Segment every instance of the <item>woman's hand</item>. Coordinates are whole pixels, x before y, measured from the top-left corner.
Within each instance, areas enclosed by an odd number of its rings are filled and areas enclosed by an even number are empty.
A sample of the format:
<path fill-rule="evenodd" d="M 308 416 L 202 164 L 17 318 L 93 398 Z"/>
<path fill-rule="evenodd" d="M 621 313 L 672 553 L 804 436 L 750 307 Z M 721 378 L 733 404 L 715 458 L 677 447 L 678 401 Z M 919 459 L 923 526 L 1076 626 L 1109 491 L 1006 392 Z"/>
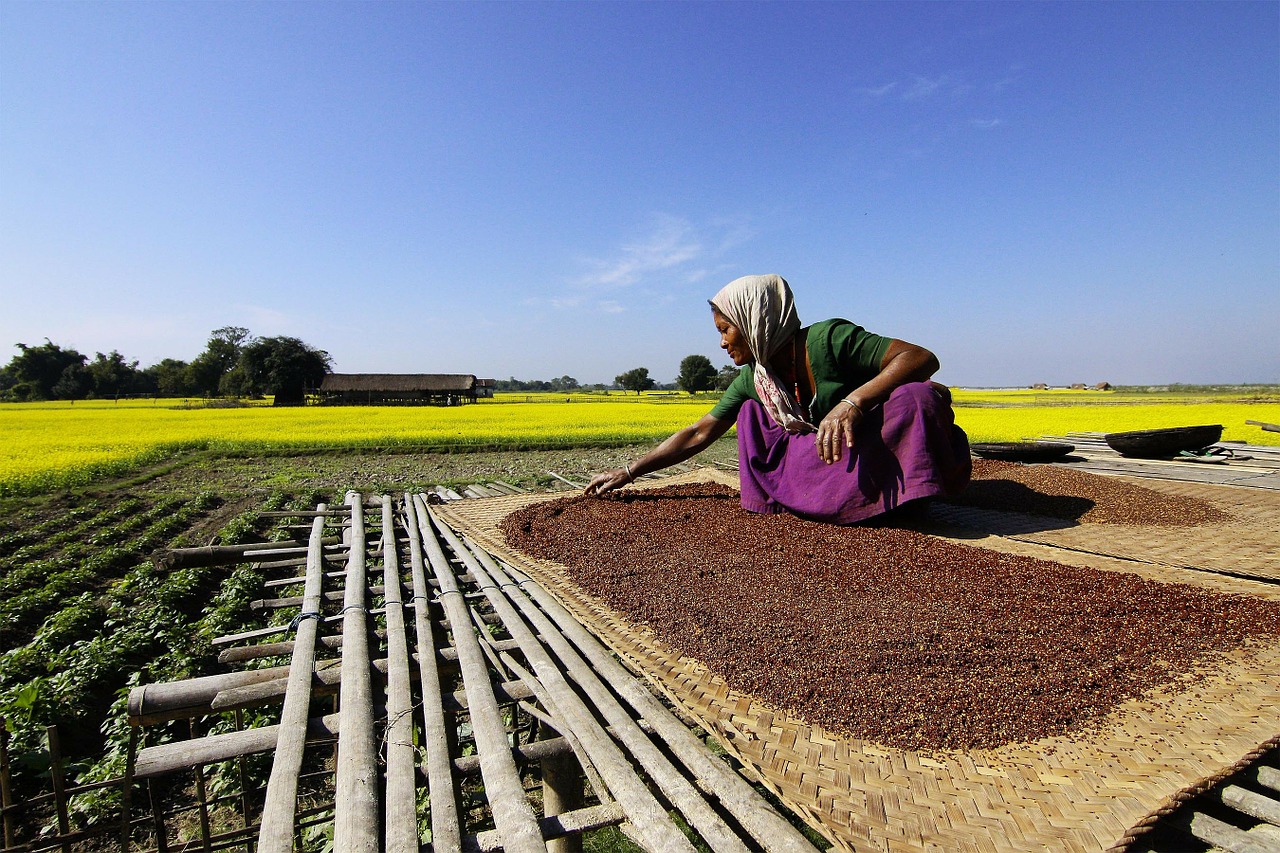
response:
<path fill-rule="evenodd" d="M 844 448 L 852 449 L 855 429 L 863 420 L 864 414 L 861 408 L 853 401 L 846 398 L 839 401 L 836 405 L 818 425 L 815 442 L 819 456 L 828 464 L 840 461 Z"/>
<path fill-rule="evenodd" d="M 618 469 L 597 474 L 591 481 L 584 491 L 584 495 L 591 496 L 599 496 L 622 487 L 632 482 L 632 478 L 625 469 Z"/>

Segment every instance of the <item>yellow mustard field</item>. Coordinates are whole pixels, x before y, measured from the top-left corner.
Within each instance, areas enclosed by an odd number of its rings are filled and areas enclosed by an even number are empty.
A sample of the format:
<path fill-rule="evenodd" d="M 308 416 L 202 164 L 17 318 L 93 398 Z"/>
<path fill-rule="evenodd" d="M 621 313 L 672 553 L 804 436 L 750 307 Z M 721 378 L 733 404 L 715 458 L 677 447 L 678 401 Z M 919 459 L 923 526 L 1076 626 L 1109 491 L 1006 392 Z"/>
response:
<path fill-rule="evenodd" d="M 329 449 L 408 446 L 509 448 L 655 442 L 704 415 L 714 402 L 711 398 L 666 394 L 625 395 L 512 393 L 473 405 L 446 407 L 185 408 L 177 401 L 94 401 L 0 405 L 0 494 L 22 493 L 82 483 L 104 474 L 117 473 L 183 450 L 264 451 L 304 448 Z M 1213 423 L 1225 424 L 1224 440 L 1280 445 L 1280 435 L 1244 424 L 1247 419 L 1280 423 L 1280 403 L 1207 398 L 1206 402 L 1187 402 L 1185 397 L 1164 402 L 1126 401 L 1104 392 L 1037 393 L 956 390 L 957 420 L 973 441 L 1001 441 L 1078 432 L 1106 432 Z"/>
<path fill-rule="evenodd" d="M 0 494 L 76 484 L 184 450 L 224 451 L 413 446 L 464 447 L 472 446 L 507 447 L 644 442 L 656 440 L 697 419 L 713 405 L 707 398 L 569 396 L 546 395 L 557 402 L 534 402 L 504 405 L 494 401 L 455 407 L 423 407 L 179 408 L 174 401 L 85 401 L 69 403 L 0 404 Z M 594 398 L 610 404 L 585 405 Z"/>

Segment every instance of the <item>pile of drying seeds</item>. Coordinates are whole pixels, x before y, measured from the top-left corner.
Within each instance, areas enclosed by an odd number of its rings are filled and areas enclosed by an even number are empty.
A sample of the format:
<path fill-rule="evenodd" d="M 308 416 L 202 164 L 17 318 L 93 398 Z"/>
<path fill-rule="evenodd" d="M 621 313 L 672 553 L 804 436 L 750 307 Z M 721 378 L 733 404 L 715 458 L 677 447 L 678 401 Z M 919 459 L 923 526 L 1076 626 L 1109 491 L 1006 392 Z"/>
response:
<path fill-rule="evenodd" d="M 563 564 L 574 582 L 634 623 L 645 623 L 665 642 L 706 665 L 736 688 L 838 733 L 911 750 L 979 749 L 1072 732 L 1097 723 L 1126 699 L 1213 665 L 1214 655 L 1258 638 L 1280 636 L 1280 604 L 964 546 L 904 529 L 826 526 L 786 515 L 762 516 L 741 509 L 736 491 L 717 485 L 701 484 L 614 493 L 604 498 L 568 497 L 534 505 L 511 514 L 501 524 L 510 546 L 526 554 Z"/>
<path fill-rule="evenodd" d="M 1029 465 L 993 460 L 974 459 L 972 480 L 964 492 L 950 502 L 986 509 L 1018 512 L 1090 523 L 1134 525 L 1197 526 L 1228 522 L 1232 517 L 1207 501 L 1191 497 L 1172 495 L 1110 477 L 1097 475 L 1056 465 Z"/>

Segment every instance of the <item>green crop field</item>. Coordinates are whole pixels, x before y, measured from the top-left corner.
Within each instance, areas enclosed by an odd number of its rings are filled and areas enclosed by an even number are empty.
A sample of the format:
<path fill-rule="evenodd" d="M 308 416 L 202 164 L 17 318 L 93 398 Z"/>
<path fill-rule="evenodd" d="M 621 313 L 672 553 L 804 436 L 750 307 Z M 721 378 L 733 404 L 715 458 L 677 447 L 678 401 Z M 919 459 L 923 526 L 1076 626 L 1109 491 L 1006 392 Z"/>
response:
<path fill-rule="evenodd" d="M 449 407 L 200 407 L 184 401 L 92 401 L 0 405 L 0 495 L 31 493 L 81 484 L 186 451 L 201 450 L 217 453 L 274 453 L 313 449 L 337 450 L 378 448 L 505 449 L 614 445 L 655 442 L 706 413 L 713 400 L 663 392 L 634 395 L 512 393 L 472 405 Z M 1246 420 L 1280 423 L 1280 396 L 1275 389 L 1206 390 L 1141 393 L 1081 391 L 955 391 L 957 419 L 973 441 L 1002 441 L 1079 431 L 1105 432 L 1211 423 L 1225 425 L 1224 440 L 1277 445 L 1280 435 L 1245 424 Z"/>

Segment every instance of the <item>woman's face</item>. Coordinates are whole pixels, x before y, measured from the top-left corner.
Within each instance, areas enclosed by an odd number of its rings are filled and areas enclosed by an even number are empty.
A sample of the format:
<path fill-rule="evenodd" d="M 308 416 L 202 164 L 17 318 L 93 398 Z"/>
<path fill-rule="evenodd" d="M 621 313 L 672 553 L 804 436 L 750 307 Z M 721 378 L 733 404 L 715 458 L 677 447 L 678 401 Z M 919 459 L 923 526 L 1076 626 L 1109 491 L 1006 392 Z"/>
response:
<path fill-rule="evenodd" d="M 723 314 L 713 309 L 713 321 L 720 334 L 720 347 L 725 350 L 736 366 L 742 366 L 752 362 L 752 357 L 744 336 L 739 329 L 728 320 Z"/>

